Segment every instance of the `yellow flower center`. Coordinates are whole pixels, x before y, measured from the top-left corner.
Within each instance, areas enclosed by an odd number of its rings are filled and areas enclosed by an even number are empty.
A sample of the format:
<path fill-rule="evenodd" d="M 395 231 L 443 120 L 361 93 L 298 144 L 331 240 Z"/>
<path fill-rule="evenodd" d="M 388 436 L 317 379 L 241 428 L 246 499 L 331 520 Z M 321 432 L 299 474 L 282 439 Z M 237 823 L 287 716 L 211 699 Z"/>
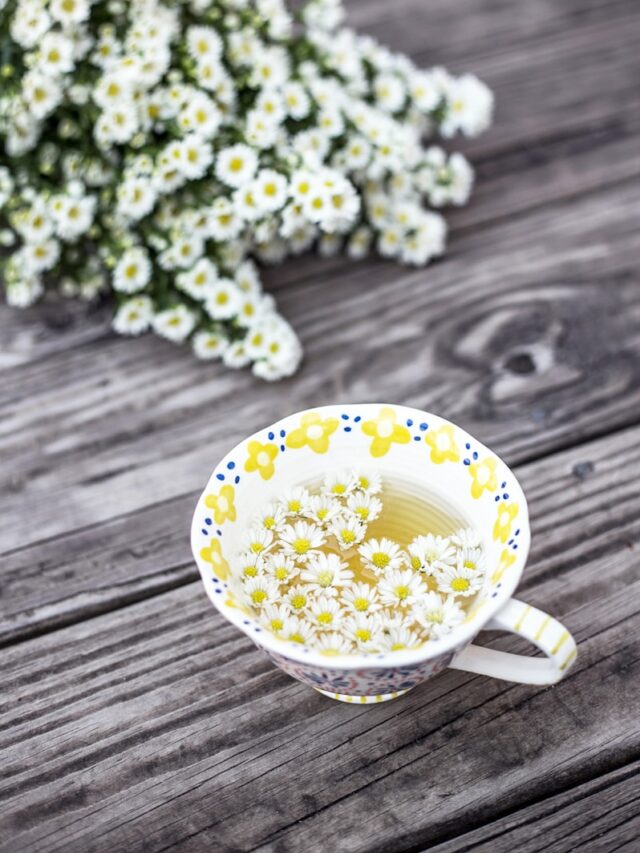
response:
<path fill-rule="evenodd" d="M 405 649 L 407 647 L 402 643 L 398 642 L 391 645 L 391 649 L 392 651 L 401 650 Z"/>
<path fill-rule="evenodd" d="M 250 546 L 250 550 L 254 553 L 258 554 L 259 553 L 264 549 L 264 545 L 262 543 L 258 542 L 253 542 Z"/>
<path fill-rule="evenodd" d="M 416 556 L 411 557 L 411 565 L 414 570 L 417 570 L 421 568 L 421 563 L 420 559 Z"/>
<path fill-rule="evenodd" d="M 283 581 L 287 579 L 288 575 L 288 570 L 284 567 L 278 567 L 275 571 L 275 576 L 278 581 Z"/>
<path fill-rule="evenodd" d="M 303 538 L 298 538 L 292 543 L 294 551 L 299 555 L 306 554 L 311 546 L 310 540 Z"/>
<path fill-rule="evenodd" d="M 333 614 L 329 612 L 321 612 L 317 618 L 319 623 L 323 625 L 330 625 L 333 621 Z"/>
<path fill-rule="evenodd" d="M 268 516 L 263 519 L 263 523 L 264 527 L 268 529 L 272 529 L 274 527 L 276 522 L 274 517 L 272 516 Z"/>
<path fill-rule="evenodd" d="M 464 578 L 456 578 L 451 582 L 451 587 L 454 591 L 458 592 L 462 592 L 468 590 L 470 583 L 468 579 Z"/>
<path fill-rule="evenodd" d="M 244 163 L 243 159 L 240 157 L 235 157 L 230 160 L 229 167 L 232 172 L 236 172 L 240 171 L 243 167 Z"/>
<path fill-rule="evenodd" d="M 374 552 L 371 558 L 372 562 L 376 568 L 383 569 L 387 567 L 390 561 L 390 557 L 387 553 L 379 551 L 380 552 Z"/>
<path fill-rule="evenodd" d="M 300 511 L 302 507 L 301 500 L 293 499 L 288 502 L 288 510 L 292 513 L 296 513 Z"/>
<path fill-rule="evenodd" d="M 243 570 L 243 575 L 246 577 L 256 577 L 258 573 L 257 568 L 252 565 L 248 565 Z"/>
<path fill-rule="evenodd" d="M 273 632 L 277 633 L 283 629 L 283 620 L 275 618 L 270 621 L 270 626 Z"/>
<path fill-rule="evenodd" d="M 369 509 L 366 507 L 357 507 L 355 511 L 358 516 L 363 520 L 364 520 L 368 519 L 369 515 Z"/>
<path fill-rule="evenodd" d="M 346 491 L 346 485 L 341 483 L 337 483 L 332 487 L 332 491 L 334 494 L 341 495 L 345 493 Z"/>
<path fill-rule="evenodd" d="M 363 628 L 356 630 L 355 635 L 357 639 L 363 642 L 369 641 L 371 638 L 371 631 L 368 629 Z"/>
<path fill-rule="evenodd" d="M 356 539 L 356 534 L 351 530 L 347 529 L 343 529 L 340 534 L 342 540 L 344 544 L 352 544 Z"/>
<path fill-rule="evenodd" d="M 298 593 L 292 597 L 290 601 L 291 605 L 294 609 L 299 609 L 303 608 L 306 604 L 307 599 L 305 595 Z"/>
<path fill-rule="evenodd" d="M 255 589 L 251 594 L 251 598 L 253 602 L 257 604 L 262 603 L 266 599 L 267 595 L 266 591 L 261 589 Z"/>
<path fill-rule="evenodd" d="M 317 578 L 319 585 L 323 587 L 327 587 L 331 585 L 333 578 L 333 574 L 329 571 L 325 571 L 318 574 Z"/>
<path fill-rule="evenodd" d="M 405 585 L 400 585 L 396 587 L 394 591 L 396 596 L 400 600 L 404 600 L 408 597 L 409 593 L 409 587 Z"/>
<path fill-rule="evenodd" d="M 358 611 L 362 612 L 368 610 L 369 606 L 369 602 L 367 598 L 362 597 L 354 598 L 354 608 Z"/>

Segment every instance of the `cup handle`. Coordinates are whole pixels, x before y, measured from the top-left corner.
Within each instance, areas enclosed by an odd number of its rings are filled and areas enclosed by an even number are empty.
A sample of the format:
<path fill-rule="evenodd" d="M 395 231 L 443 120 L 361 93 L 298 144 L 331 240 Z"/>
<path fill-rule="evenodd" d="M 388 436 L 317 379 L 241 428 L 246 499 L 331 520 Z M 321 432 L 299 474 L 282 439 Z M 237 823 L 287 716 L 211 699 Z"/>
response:
<path fill-rule="evenodd" d="M 540 685 L 557 683 L 564 676 L 577 657 L 577 647 L 572 635 L 559 621 L 534 607 L 513 598 L 485 625 L 485 630 L 499 630 L 513 633 L 524 638 L 536 646 L 546 655 L 546 659 L 504 652 L 471 644 L 455 655 L 449 666 L 456 669 L 520 683 Z"/>

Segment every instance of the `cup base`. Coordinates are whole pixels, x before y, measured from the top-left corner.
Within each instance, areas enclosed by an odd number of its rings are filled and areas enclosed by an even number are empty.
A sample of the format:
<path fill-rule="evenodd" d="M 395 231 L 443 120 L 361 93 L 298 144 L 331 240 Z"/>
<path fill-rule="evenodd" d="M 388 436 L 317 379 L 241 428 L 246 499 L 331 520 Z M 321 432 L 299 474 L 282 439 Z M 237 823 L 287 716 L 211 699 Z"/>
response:
<path fill-rule="evenodd" d="M 313 688 L 323 695 L 336 700 L 347 703 L 360 704 L 374 704 L 392 700 L 402 696 L 408 692 L 408 689 L 384 694 L 370 695 L 354 695 L 342 694 L 323 690 L 319 688 Z"/>

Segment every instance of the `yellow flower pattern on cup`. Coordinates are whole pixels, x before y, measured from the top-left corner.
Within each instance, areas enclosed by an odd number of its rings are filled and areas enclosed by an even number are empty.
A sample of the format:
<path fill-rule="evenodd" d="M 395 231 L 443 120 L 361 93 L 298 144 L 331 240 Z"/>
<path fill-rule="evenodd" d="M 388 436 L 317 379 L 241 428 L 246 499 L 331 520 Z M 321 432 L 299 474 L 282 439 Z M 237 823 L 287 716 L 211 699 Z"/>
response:
<path fill-rule="evenodd" d="M 392 443 L 406 444 L 410 442 L 410 433 L 408 429 L 397 422 L 396 414 L 392 408 L 383 406 L 377 418 L 362 423 L 362 430 L 365 435 L 372 437 L 370 448 L 371 457 L 377 458 L 385 455 L 390 449 Z"/>
<path fill-rule="evenodd" d="M 207 495 L 205 499 L 205 505 L 209 508 L 213 510 L 213 516 L 217 524 L 222 524 L 225 520 L 236 521 L 236 509 L 234 503 L 235 494 L 234 489 L 231 485 L 223 485 L 217 495 L 213 494 Z"/>
<path fill-rule="evenodd" d="M 500 555 L 499 563 L 497 568 L 492 575 L 490 579 L 493 584 L 500 582 L 504 574 L 510 566 L 514 564 L 516 560 L 516 554 L 504 548 Z"/>
<path fill-rule="evenodd" d="M 471 494 L 473 498 L 477 499 L 481 497 L 484 491 L 495 491 L 498 487 L 498 483 L 496 470 L 497 466 L 497 459 L 488 456 L 479 461 L 471 463 L 468 468 L 472 478 Z"/>
<path fill-rule="evenodd" d="M 499 540 L 504 543 L 509 539 L 513 522 L 518 514 L 519 506 L 515 503 L 508 503 L 505 501 L 498 502 L 498 514 L 493 529 L 493 536 L 494 540 Z"/>
<path fill-rule="evenodd" d="M 448 461 L 457 463 L 460 459 L 459 449 L 454 437 L 455 427 L 451 424 L 444 424 L 440 428 L 428 431 L 425 437 L 425 442 L 431 449 L 431 461 L 438 465 Z"/>
<path fill-rule="evenodd" d="M 273 476 L 275 468 L 274 461 L 279 452 L 277 446 L 272 443 L 263 443 L 253 440 L 248 443 L 248 451 L 249 455 L 244 467 L 247 472 L 251 472 L 258 471 L 263 480 L 268 480 Z"/>
<path fill-rule="evenodd" d="M 306 445 L 313 451 L 320 454 L 327 452 L 329 448 L 329 437 L 338 429 L 339 421 L 335 418 L 327 418 L 323 419 L 319 413 L 312 412 L 302 415 L 300 427 L 291 431 L 288 436 L 286 442 L 287 448 L 298 449 Z"/>
<path fill-rule="evenodd" d="M 200 558 L 211 564 L 215 575 L 223 581 L 227 579 L 229 575 L 229 567 L 228 563 L 223 556 L 220 543 L 217 539 L 212 538 L 209 546 L 201 549 L 200 554 Z"/>

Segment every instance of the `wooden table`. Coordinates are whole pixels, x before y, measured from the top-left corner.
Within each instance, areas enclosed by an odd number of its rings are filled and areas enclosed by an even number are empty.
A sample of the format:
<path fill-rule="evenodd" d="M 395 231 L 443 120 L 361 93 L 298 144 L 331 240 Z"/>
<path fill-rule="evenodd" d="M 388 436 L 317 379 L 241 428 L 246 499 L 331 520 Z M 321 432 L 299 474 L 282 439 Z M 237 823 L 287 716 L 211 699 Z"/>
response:
<path fill-rule="evenodd" d="M 350 0 L 350 21 L 425 64 L 475 71 L 495 89 L 498 113 L 492 131 L 465 147 L 479 170 L 473 204 L 450 217 L 452 233 L 447 257 L 427 269 L 404 269 L 374 260 L 359 264 L 311 257 L 267 272 L 267 281 L 304 340 L 307 360 L 297 377 L 274 387 L 195 359 L 158 339 L 122 340 L 109 332 L 109 309 L 62 303 L 0 312 L 2 386 L 0 487 L 2 690 L 1 706 L 0 841 L 5 851 L 377 851 L 638 851 L 640 648 L 639 554 L 640 499 L 640 189 L 640 7 L 632 0 L 566 0 L 562 2 L 500 0 Z M 514 465 L 531 503 L 534 542 L 521 596 L 563 619 L 579 641 L 580 659 L 564 682 L 543 690 L 448 671 L 398 701 L 367 708 L 334 703 L 284 675 L 209 606 L 190 556 L 187 533 L 194 502 L 213 464 L 240 438 L 290 411 L 332 401 L 392 400 L 437 412 L 460 423 Z M 524 650 L 517 641 L 495 637 L 485 640 L 505 649 Z"/>

